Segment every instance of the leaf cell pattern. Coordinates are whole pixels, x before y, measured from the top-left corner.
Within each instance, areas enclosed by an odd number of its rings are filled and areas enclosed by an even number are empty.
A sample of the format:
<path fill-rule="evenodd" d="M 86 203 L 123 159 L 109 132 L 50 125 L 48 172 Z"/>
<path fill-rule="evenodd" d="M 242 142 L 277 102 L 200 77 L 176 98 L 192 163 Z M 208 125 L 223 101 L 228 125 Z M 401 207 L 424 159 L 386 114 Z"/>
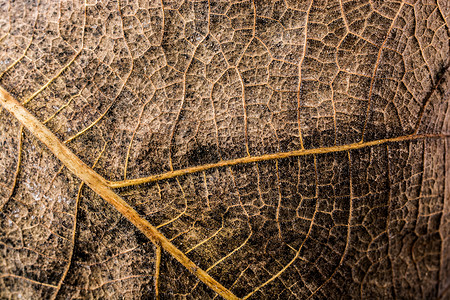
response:
<path fill-rule="evenodd" d="M 444 0 L 373 1 L 369 0 L 173 1 L 73 0 L 0 0 L 0 299 L 104 299 L 220 299 L 447 299 L 450 295 L 450 70 L 450 5 Z"/>

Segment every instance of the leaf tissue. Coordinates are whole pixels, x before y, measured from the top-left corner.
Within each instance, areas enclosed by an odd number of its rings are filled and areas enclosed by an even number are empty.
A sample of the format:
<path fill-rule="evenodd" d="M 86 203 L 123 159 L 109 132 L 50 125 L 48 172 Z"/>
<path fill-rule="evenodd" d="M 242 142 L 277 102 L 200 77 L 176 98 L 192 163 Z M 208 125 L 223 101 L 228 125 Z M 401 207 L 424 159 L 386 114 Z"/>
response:
<path fill-rule="evenodd" d="M 0 299 L 450 299 L 450 3 L 446 0 L 186 0 L 0 0 Z"/>

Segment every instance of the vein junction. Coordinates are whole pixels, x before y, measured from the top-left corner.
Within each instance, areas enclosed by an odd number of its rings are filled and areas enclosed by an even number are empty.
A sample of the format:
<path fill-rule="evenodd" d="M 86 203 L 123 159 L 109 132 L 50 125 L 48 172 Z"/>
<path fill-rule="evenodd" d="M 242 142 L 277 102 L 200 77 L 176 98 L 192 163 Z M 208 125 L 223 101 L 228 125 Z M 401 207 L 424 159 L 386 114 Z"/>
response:
<path fill-rule="evenodd" d="M 226 299 L 240 299 L 214 279 L 205 271 L 201 269 L 182 252 L 176 247 L 151 224 L 137 213 L 138 212 L 111 189 L 141 184 L 180 176 L 215 168 L 266 161 L 299 156 L 346 151 L 388 143 L 428 138 L 442 138 L 450 136 L 443 134 L 414 134 L 392 138 L 337 146 L 298 150 L 257 156 L 251 156 L 177 170 L 143 178 L 120 181 L 108 181 L 83 162 L 42 123 L 4 89 L 0 86 L 0 104 L 16 118 L 37 138 L 48 147 L 51 152 L 73 173 L 77 176 L 95 192 L 106 201 L 112 205 L 152 241 L 157 247 L 161 247 L 169 253 L 186 268 L 212 289 Z"/>
<path fill-rule="evenodd" d="M 136 185 L 163 180 L 216 168 L 237 165 L 253 163 L 257 162 L 281 159 L 285 158 L 309 155 L 329 153 L 346 151 L 384 144 L 388 143 L 405 141 L 417 139 L 434 138 L 440 138 L 449 137 L 450 135 L 440 134 L 413 134 L 403 136 L 366 142 L 362 142 L 344 145 L 309 149 L 304 149 L 278 153 L 269 154 L 258 156 L 251 156 L 229 160 L 221 161 L 216 163 L 208 164 L 181 169 L 141 178 L 118 181 L 109 181 L 105 179 L 107 185 L 112 188 L 118 188 Z"/>
<path fill-rule="evenodd" d="M 238 299 L 235 295 L 210 276 L 207 272 L 201 269 L 193 262 L 181 251 L 177 248 L 151 224 L 137 213 L 130 205 L 114 192 L 108 185 L 105 179 L 82 161 L 66 146 L 44 125 L 21 104 L 15 99 L 4 89 L 0 86 L 0 104 L 28 129 L 32 134 L 48 147 L 51 152 L 74 174 L 78 177 L 96 193 L 102 198 L 113 206 L 126 218 L 153 242 L 156 246 L 160 246 L 174 257 L 178 261 L 192 273 L 213 290 L 226 299 Z"/>

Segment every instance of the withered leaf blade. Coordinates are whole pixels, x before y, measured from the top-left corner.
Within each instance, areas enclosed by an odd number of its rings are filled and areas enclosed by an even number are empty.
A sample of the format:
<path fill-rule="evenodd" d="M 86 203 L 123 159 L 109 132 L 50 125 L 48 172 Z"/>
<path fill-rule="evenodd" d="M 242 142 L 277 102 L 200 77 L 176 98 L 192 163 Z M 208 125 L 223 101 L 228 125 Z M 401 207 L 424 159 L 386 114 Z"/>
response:
<path fill-rule="evenodd" d="M 449 38 L 450 5 L 445 1 L 343 1 L 90 1 L 21 0 L 0 2 L 0 298 L 10 299 L 219 299 L 445 299 L 450 297 L 450 67 Z"/>

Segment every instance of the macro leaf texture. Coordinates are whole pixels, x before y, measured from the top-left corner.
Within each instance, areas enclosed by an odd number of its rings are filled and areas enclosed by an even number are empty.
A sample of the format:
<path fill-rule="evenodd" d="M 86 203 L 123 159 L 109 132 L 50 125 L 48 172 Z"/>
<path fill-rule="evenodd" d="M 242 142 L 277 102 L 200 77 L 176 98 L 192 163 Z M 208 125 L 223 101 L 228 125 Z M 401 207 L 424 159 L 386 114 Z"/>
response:
<path fill-rule="evenodd" d="M 313 0 L 195 1 L 161 0 L 0 0 L 0 299 L 450 299 L 450 3 L 446 0 Z"/>

